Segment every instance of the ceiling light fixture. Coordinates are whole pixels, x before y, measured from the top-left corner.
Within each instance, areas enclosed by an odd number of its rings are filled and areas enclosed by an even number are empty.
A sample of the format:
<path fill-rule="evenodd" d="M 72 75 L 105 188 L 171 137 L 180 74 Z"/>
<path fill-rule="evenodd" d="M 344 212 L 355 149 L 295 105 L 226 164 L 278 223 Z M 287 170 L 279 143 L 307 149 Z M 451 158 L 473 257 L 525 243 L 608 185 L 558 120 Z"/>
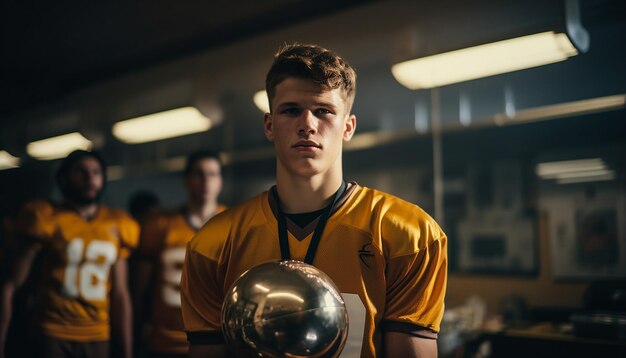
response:
<path fill-rule="evenodd" d="M 51 160 L 65 157 L 74 150 L 90 150 L 92 147 L 92 142 L 77 132 L 66 134 L 32 142 L 27 145 L 26 149 L 28 154 L 32 157 L 41 160 Z"/>
<path fill-rule="evenodd" d="M 19 158 L 12 155 L 6 151 L 1 149 L 0 154 L 0 170 L 10 169 L 14 168 L 18 168 L 20 163 L 20 159 Z"/>
<path fill-rule="evenodd" d="M 586 52 L 589 45 L 588 33 L 581 25 L 578 4 L 576 0 L 566 0 L 566 12 L 564 29 L 538 32 L 504 40 L 413 59 L 395 64 L 391 68 L 392 73 L 398 82 L 412 90 L 432 88 L 539 66 L 545 65 L 565 60 L 581 52 Z"/>
<path fill-rule="evenodd" d="M 606 169 L 606 165 L 601 158 L 592 158 L 588 159 L 570 160 L 564 161 L 546 162 L 537 164 L 535 172 L 540 177 L 544 179 L 551 179 L 564 174 L 569 174 L 578 172 L 582 172 Z"/>
<path fill-rule="evenodd" d="M 211 128 L 211 120 L 198 111 L 196 107 L 183 107 L 175 109 L 121 121 L 114 124 L 112 130 L 113 135 L 123 142 L 130 144 L 135 144 L 148 142 L 197 133 L 206 131 Z"/>
<path fill-rule="evenodd" d="M 603 174 L 592 175 L 579 177 L 569 178 L 557 179 L 557 184 L 573 184 L 590 182 L 607 181 L 614 180 L 616 177 L 614 171 L 607 171 L 607 173 Z"/>
<path fill-rule="evenodd" d="M 253 97 L 253 100 L 258 109 L 259 109 L 264 113 L 269 113 L 270 111 L 270 107 L 269 103 L 268 96 L 265 90 L 260 90 L 255 93 Z"/>
<path fill-rule="evenodd" d="M 559 184 L 567 184 L 600 181 L 606 181 L 616 179 L 615 171 L 608 168 L 605 162 L 600 158 L 585 159 L 561 161 L 541 163 L 537 164 L 535 171 L 540 178 L 546 180 L 554 179 Z"/>
<path fill-rule="evenodd" d="M 497 124 L 504 124 L 508 121 L 522 122 L 526 122 L 561 118 L 600 112 L 605 111 L 626 108 L 626 94 L 619 95 L 615 95 L 568 102 L 520 110 L 516 111 L 514 115 L 510 116 L 503 114 L 494 115 L 494 119 Z"/>

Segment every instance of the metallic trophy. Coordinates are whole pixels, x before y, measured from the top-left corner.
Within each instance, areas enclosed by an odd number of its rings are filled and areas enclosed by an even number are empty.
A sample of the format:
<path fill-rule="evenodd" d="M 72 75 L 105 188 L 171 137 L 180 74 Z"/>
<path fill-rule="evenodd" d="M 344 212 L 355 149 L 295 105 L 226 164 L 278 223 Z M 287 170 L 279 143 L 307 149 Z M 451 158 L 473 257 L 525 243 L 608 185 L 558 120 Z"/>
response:
<path fill-rule="evenodd" d="M 241 275 L 226 294 L 222 309 L 222 328 L 227 343 L 236 356 L 274 357 L 338 357 L 346 341 L 348 332 L 348 314 L 343 300 L 338 290 L 330 278 L 316 267 L 299 261 L 284 260 L 264 263 L 252 268 Z"/>

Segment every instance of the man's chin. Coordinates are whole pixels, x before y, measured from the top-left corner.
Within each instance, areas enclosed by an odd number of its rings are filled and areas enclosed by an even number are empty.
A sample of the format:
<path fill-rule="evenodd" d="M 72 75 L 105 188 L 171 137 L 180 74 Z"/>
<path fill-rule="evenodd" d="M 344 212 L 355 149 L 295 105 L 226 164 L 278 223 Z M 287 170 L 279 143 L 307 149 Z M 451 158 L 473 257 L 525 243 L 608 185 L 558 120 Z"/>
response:
<path fill-rule="evenodd" d="M 317 175 L 321 173 L 321 169 L 320 171 L 317 167 L 311 166 L 303 166 L 296 168 L 292 171 L 296 176 L 301 177 L 312 177 Z"/>

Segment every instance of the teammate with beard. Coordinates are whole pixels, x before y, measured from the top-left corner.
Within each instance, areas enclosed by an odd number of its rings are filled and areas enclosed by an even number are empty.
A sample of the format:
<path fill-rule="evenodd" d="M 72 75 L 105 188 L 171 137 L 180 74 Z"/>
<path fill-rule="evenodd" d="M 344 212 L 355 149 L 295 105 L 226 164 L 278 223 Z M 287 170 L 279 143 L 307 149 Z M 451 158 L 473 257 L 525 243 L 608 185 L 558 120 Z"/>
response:
<path fill-rule="evenodd" d="M 62 203 L 40 200 L 26 203 L 20 211 L 15 224 L 15 233 L 19 240 L 19 249 L 11 256 L 13 260 L 3 279 L 0 294 L 0 357 L 4 357 L 7 330 L 11 319 L 13 295 L 25 282 L 30 274 L 37 279 L 33 321 L 35 328 L 37 357 L 108 357 L 112 348 L 110 344 L 111 338 L 115 339 L 118 356 L 130 357 L 132 352 L 131 309 L 127 280 L 127 258 L 131 249 L 136 246 L 139 234 L 139 225 L 122 210 L 110 208 L 99 203 L 106 181 L 105 166 L 101 157 L 95 152 L 76 151 L 69 154 L 61 163 L 56 178 L 64 199 Z"/>

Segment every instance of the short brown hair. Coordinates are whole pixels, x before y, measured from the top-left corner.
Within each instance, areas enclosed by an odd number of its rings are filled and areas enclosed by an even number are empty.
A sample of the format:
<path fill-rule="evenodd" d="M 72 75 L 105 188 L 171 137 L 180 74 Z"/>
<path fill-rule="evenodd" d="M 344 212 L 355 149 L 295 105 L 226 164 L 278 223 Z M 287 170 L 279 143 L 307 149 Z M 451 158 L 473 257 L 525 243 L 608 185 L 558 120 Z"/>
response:
<path fill-rule="evenodd" d="M 277 85 L 287 78 L 293 77 L 310 80 L 325 89 L 342 89 L 345 94 L 348 112 L 351 108 L 355 97 L 356 85 L 356 72 L 344 59 L 334 52 L 316 45 L 311 45 L 296 43 L 284 46 L 275 54 L 273 63 L 266 77 L 266 89 L 271 107 L 271 101 L 274 97 Z"/>
<path fill-rule="evenodd" d="M 188 175 L 191 173 L 196 162 L 206 159 L 215 159 L 218 163 L 221 168 L 222 162 L 220 158 L 219 152 L 214 150 L 209 149 L 207 150 L 200 150 L 190 153 L 187 157 L 184 171 L 184 175 Z"/>

